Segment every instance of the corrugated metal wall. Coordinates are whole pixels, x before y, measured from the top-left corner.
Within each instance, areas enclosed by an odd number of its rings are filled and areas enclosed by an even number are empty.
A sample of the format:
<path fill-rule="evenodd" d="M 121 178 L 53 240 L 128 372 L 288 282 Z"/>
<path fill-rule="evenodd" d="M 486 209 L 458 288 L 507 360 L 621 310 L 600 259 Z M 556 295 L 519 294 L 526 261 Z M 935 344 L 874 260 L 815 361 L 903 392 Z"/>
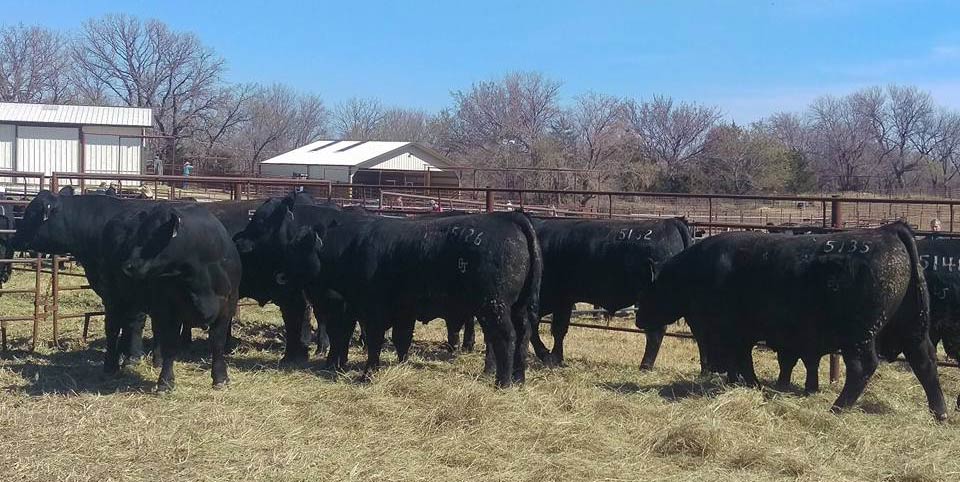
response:
<path fill-rule="evenodd" d="M 422 171 L 432 167 L 428 163 L 411 153 L 407 152 L 399 155 L 367 169 L 405 170 L 416 171 Z"/>
<path fill-rule="evenodd" d="M 0 124 L 0 170 L 13 170 L 14 166 L 14 162 L 16 138 L 16 127 L 13 125 Z"/>
<path fill-rule="evenodd" d="M 350 182 L 350 168 L 343 166 L 324 166 L 308 165 L 286 164 L 261 164 L 261 175 L 265 177 L 284 178 L 293 178 L 295 174 L 306 175 L 308 179 L 315 180 L 326 180 L 344 183 Z"/>
<path fill-rule="evenodd" d="M 79 167 L 79 128 L 19 126 L 16 150 L 17 158 L 17 170 L 32 172 L 42 172 L 49 174 L 55 171 L 77 172 Z"/>
<path fill-rule="evenodd" d="M 91 134 L 84 134 L 85 154 L 85 171 L 91 173 L 141 174 L 141 140 L 132 138 L 122 138 L 117 135 Z M 124 185 L 139 185 L 137 181 L 124 181 Z M 91 184 L 100 182 L 100 180 L 91 180 Z"/>

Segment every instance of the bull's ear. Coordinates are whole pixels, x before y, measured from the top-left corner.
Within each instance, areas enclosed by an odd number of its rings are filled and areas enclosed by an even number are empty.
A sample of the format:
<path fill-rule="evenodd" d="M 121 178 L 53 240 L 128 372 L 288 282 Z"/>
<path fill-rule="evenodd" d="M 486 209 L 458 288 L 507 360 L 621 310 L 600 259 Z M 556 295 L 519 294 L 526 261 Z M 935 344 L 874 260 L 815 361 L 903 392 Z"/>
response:
<path fill-rule="evenodd" d="M 63 187 L 59 189 L 58 194 L 58 195 L 63 196 L 71 196 L 75 194 L 74 189 L 73 187 L 68 185 Z"/>
<path fill-rule="evenodd" d="M 295 204 L 295 197 L 292 195 L 288 195 L 281 200 L 281 205 L 285 211 L 285 215 L 289 216 L 292 221 L 294 217 L 293 211 Z"/>

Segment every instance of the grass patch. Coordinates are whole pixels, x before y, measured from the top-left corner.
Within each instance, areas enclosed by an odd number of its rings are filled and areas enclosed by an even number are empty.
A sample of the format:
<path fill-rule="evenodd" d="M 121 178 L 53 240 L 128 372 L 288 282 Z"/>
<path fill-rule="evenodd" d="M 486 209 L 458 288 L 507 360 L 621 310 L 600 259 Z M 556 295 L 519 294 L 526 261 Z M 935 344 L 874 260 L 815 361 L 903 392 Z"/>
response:
<path fill-rule="evenodd" d="M 282 337 L 278 309 L 241 308 L 236 326 L 241 345 L 229 359 L 232 384 L 227 390 L 212 391 L 204 334 L 177 365 L 177 391 L 165 395 L 152 392 L 158 372 L 145 363 L 110 378 L 101 375 L 102 321 L 95 321 L 89 346 L 80 342 L 80 320 L 67 320 L 61 327 L 64 351 L 40 342 L 35 353 L 27 353 L 30 323 L 10 323 L 11 351 L 0 357 L 0 481 L 101 480 L 500 480 L 513 481 L 580 480 L 802 481 L 829 480 L 935 481 L 960 479 L 960 415 L 953 413 L 946 424 L 936 424 L 927 412 L 922 390 L 912 374 L 898 365 L 882 365 L 857 408 L 836 417 L 827 411 L 840 386 L 827 386 L 814 396 L 727 386 L 717 378 L 700 378 L 696 350 L 692 341 L 667 338 L 655 371 L 640 371 L 643 336 L 582 329 L 570 330 L 566 368 L 549 369 L 534 360 L 524 388 L 494 390 L 492 378 L 481 375 L 481 353 L 442 356 L 443 324 L 418 325 L 410 362 L 398 365 L 390 347 L 385 354 L 386 366 L 368 383 L 359 382 L 363 354 L 354 348 L 347 373 L 322 373 L 316 360 L 302 369 L 284 370 L 278 367 Z M 7 314 L 32 313 L 32 295 L 1 296 L 0 306 Z M 776 362 L 771 353 L 757 351 L 757 373 L 768 386 L 776 379 Z M 90 292 L 70 293 L 69 310 L 94 309 L 98 302 Z M 960 391 L 957 370 L 943 368 L 940 375 L 949 401 Z M 13 286 L 32 284 L 29 274 L 16 272 Z M 50 324 L 43 324 L 40 338 L 50 340 Z"/>

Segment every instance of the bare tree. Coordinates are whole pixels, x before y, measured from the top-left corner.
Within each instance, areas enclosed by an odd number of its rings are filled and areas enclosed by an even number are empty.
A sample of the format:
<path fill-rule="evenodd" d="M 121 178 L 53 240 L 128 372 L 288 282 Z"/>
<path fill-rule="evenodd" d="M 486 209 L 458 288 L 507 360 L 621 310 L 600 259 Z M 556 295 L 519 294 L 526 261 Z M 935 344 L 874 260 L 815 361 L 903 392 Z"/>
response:
<path fill-rule="evenodd" d="M 110 15 L 85 21 L 73 50 L 73 57 L 79 76 L 86 79 L 81 84 L 100 91 L 109 102 L 128 106 L 153 108 L 156 123 L 160 134 L 182 137 L 192 137 L 200 129 L 204 119 L 216 108 L 224 65 L 223 59 L 205 45 L 193 34 L 172 31 L 163 23 L 156 20 L 143 21 L 126 15 Z"/>
<path fill-rule="evenodd" d="M 9 26 L 0 30 L 0 101 L 7 102 L 48 103 L 56 103 L 70 101 L 69 63 L 65 37 L 57 32 L 37 26 L 28 27 L 21 25 Z"/>
<path fill-rule="evenodd" d="M 330 114 L 320 96 L 311 94 L 295 94 L 296 109 L 292 116 L 290 128 L 283 143 L 285 148 L 293 149 L 321 139 L 327 132 Z"/>
<path fill-rule="evenodd" d="M 560 84 L 537 73 L 511 73 L 499 80 L 475 83 L 468 91 L 453 92 L 454 104 L 450 125 L 452 132 L 447 138 L 451 149 L 468 162 L 481 167 L 555 167 L 560 160 L 555 140 L 550 136 L 553 126 L 561 119 L 558 101 Z M 536 185 L 545 181 L 546 177 L 537 173 L 529 173 L 525 178 L 517 178 L 515 174 L 494 176 L 494 181 L 507 186 L 517 186 L 526 182 Z"/>
<path fill-rule="evenodd" d="M 841 98 L 826 96 L 815 100 L 809 108 L 813 149 L 821 172 L 836 179 L 838 190 L 856 190 L 862 187 L 862 178 L 871 174 L 866 155 L 872 139 L 872 132 L 868 120 L 859 111 L 856 100 L 849 96 Z"/>
<path fill-rule="evenodd" d="M 418 110 L 398 108 L 394 108 L 385 111 L 372 136 L 375 140 L 393 141 L 431 142 L 431 116 L 422 110 Z"/>
<path fill-rule="evenodd" d="M 210 110 L 204 113 L 195 140 L 201 146 L 198 150 L 206 156 L 210 156 L 216 148 L 233 135 L 245 123 L 251 120 L 248 104 L 257 92 L 258 86 L 251 84 L 243 84 L 222 88 Z"/>
<path fill-rule="evenodd" d="M 716 126 L 709 132 L 705 150 L 699 163 L 700 168 L 701 183 L 712 191 L 727 192 L 738 194 L 744 194 L 758 190 L 776 189 L 782 185 L 787 173 L 787 146 L 770 134 L 762 124 L 757 124 L 748 129 L 730 123 Z"/>
<path fill-rule="evenodd" d="M 934 103 L 929 94 L 914 87 L 889 86 L 885 90 L 878 87 L 863 90 L 852 94 L 851 99 L 862 116 L 866 117 L 873 139 L 876 162 L 888 171 L 898 188 L 906 187 L 906 174 L 919 170 L 922 165 L 922 158 L 914 148 L 916 140 L 922 127 L 934 113 Z"/>
<path fill-rule="evenodd" d="M 794 113 L 780 112 L 772 115 L 759 124 L 767 133 L 775 138 L 790 150 L 801 153 L 807 153 L 810 148 L 810 129 L 805 120 L 800 114 Z"/>
<path fill-rule="evenodd" d="M 647 101 L 629 101 L 626 105 L 626 118 L 635 137 L 639 153 L 645 160 L 656 163 L 670 172 L 676 172 L 687 162 L 693 160 L 702 153 L 705 146 L 706 135 L 722 116 L 719 109 L 715 107 L 683 102 L 675 102 L 672 98 L 658 95 Z"/>
<path fill-rule="evenodd" d="M 378 99 L 364 99 L 353 97 L 339 104 L 334 108 L 332 118 L 334 131 L 341 139 L 362 140 L 370 140 L 375 136 L 380 124 L 384 118 L 384 108 Z"/>
<path fill-rule="evenodd" d="M 585 190 L 601 188 L 595 182 L 604 182 L 615 174 L 618 154 L 622 154 L 628 137 L 623 122 L 624 102 L 619 98 L 591 92 L 577 97 L 572 107 L 563 113 L 562 120 L 557 124 L 556 135 L 566 138 L 565 149 L 566 153 L 564 167 L 587 170 L 576 178 L 578 183 L 577 189 Z M 584 207 L 594 196 L 581 196 L 580 203 Z"/>
<path fill-rule="evenodd" d="M 914 146 L 920 156 L 929 163 L 931 177 L 931 184 L 935 187 L 946 185 L 955 179 L 960 172 L 960 114 L 945 110 L 940 110 L 936 114 L 926 117 L 919 127 L 914 142 Z"/>

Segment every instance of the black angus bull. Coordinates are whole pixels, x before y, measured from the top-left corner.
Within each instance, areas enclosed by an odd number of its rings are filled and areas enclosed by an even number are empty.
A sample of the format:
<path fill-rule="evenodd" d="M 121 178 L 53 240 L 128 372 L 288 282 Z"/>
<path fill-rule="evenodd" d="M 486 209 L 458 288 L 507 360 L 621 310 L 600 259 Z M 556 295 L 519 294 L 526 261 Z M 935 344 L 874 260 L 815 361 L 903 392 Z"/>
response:
<path fill-rule="evenodd" d="M 530 219 L 520 213 L 495 213 L 480 215 L 429 217 L 406 220 L 365 217 L 296 228 L 296 237 L 279 248 L 285 252 L 284 274 L 289 282 L 332 290 L 340 294 L 366 324 L 367 372 L 378 366 L 386 329 L 392 327 L 399 359 L 404 359 L 411 343 L 416 320 L 479 318 L 495 367 L 497 385 L 503 387 L 525 380 L 526 348 L 531 330 L 535 328 L 543 257 Z M 341 328 L 330 325 L 331 346 L 344 343 Z M 295 225 L 290 217 L 283 217 L 285 226 L 279 226 L 276 231 L 291 234 Z"/>
<path fill-rule="evenodd" d="M 924 270 L 924 274 L 930 298 L 930 342 L 935 346 L 942 340 L 946 354 L 956 360 L 960 360 L 960 239 L 932 236 L 916 241 L 921 266 Z M 818 387 L 815 375 L 819 367 L 820 357 L 806 364 L 808 380 L 807 391 L 816 391 Z M 780 363 L 780 383 L 783 387 L 789 384 L 790 376 L 793 367 L 788 363 Z M 895 345 L 880 354 L 889 361 L 895 360 L 901 353 Z M 960 395 L 956 403 L 960 409 Z M 813 373 L 813 382 L 808 381 Z"/>
<path fill-rule="evenodd" d="M 11 243 L 18 250 L 32 250 L 55 254 L 72 254 L 84 268 L 86 277 L 91 286 L 104 302 L 107 322 L 117 317 L 117 325 L 124 327 L 120 335 L 120 350 L 129 363 L 142 357 L 142 335 L 145 319 L 143 307 L 127 301 L 122 293 L 113 294 L 102 285 L 100 268 L 104 260 L 100 252 L 102 231 L 107 222 L 115 216 L 148 208 L 164 201 L 138 200 L 125 200 L 103 195 L 58 196 L 42 190 L 26 208 Z M 251 297 L 263 303 L 274 299 L 281 308 L 288 333 L 298 333 L 288 337 L 285 358 L 306 357 L 310 335 L 305 301 L 300 297 L 286 294 L 288 290 L 277 290 L 271 272 L 265 282 L 259 282 L 253 277 L 244 277 L 241 286 L 241 296 Z M 262 201 L 227 201 L 208 203 L 207 207 L 221 222 L 229 233 L 241 231 L 250 220 L 250 214 Z M 291 202 L 304 203 L 309 199 L 292 197 Z M 177 201 L 177 205 L 191 204 Z M 188 327 L 184 336 L 190 336 Z"/>
<path fill-rule="evenodd" d="M 942 340 L 946 354 L 955 359 L 960 359 L 960 239 L 931 236 L 916 241 L 921 266 L 924 270 L 924 277 L 927 284 L 930 301 L 930 342 L 935 346 Z M 821 357 L 817 356 L 810 356 L 804 360 L 807 378 L 804 390 L 809 393 L 819 390 L 818 373 Z M 780 359 L 780 373 L 777 385 L 779 389 L 789 389 L 792 372 L 797 360 L 793 357 L 782 355 Z M 879 353 L 891 362 L 901 354 L 892 346 L 893 350 Z M 956 404 L 960 407 L 960 396 Z"/>
<path fill-rule="evenodd" d="M 230 325 L 236 310 L 241 273 L 241 262 L 230 235 L 220 221 L 200 204 L 176 205 L 170 203 L 161 203 L 141 210 L 122 212 L 106 223 L 101 241 L 102 264 L 100 272 L 103 286 L 108 291 L 142 307 L 150 315 L 157 349 L 163 359 L 157 389 L 168 390 L 174 387 L 173 365 L 179 347 L 182 328 L 197 327 L 209 328 L 212 357 L 212 377 L 215 388 L 228 383 L 225 354 Z M 109 373 L 119 369 L 118 335 L 124 327 L 110 321 L 127 322 L 130 318 L 108 320 L 106 331 L 107 346 L 105 367 Z"/>
<path fill-rule="evenodd" d="M 535 351 L 539 358 L 559 364 L 563 362 L 564 338 L 568 330 L 572 311 L 576 302 L 587 302 L 600 306 L 611 313 L 636 303 L 639 295 L 651 285 L 655 271 L 665 261 L 690 246 L 692 242 L 689 227 L 684 220 L 677 218 L 660 220 L 624 221 L 557 219 L 545 218 L 534 221 L 544 260 L 544 265 L 540 296 L 540 317 L 552 314 L 551 330 L 554 340 L 553 351 L 548 351 L 541 340 L 538 331 L 533 332 L 531 339 Z M 665 327 L 646 331 L 646 345 L 641 368 L 653 368 L 665 331 Z"/>
<path fill-rule="evenodd" d="M 244 282 L 257 283 L 241 292 L 257 291 L 261 296 L 251 296 L 262 304 L 271 300 L 279 306 L 284 316 L 289 348 L 291 339 L 297 341 L 284 357 L 297 356 L 293 361 L 306 361 L 308 353 L 307 344 L 309 340 L 309 319 L 301 326 L 286 321 L 297 319 L 305 312 L 308 302 L 312 307 L 320 329 L 327 335 L 326 328 L 334 324 L 350 323 L 352 334 L 355 318 L 340 295 L 329 290 L 307 287 L 303 289 L 278 284 L 276 274 L 281 270 L 283 261 L 281 247 L 289 244 L 293 236 L 292 231 L 302 223 L 309 225 L 335 219 L 355 217 L 367 217 L 366 213 L 360 210 L 343 210 L 331 204 L 315 205 L 297 202 L 289 196 L 284 198 L 271 198 L 258 206 L 246 227 L 233 237 L 244 266 Z M 331 339 L 326 362 L 326 368 L 335 369 L 343 367 L 347 361 L 348 334 L 347 344 L 342 347 Z M 283 225 L 287 230 L 277 231 Z"/>
<path fill-rule="evenodd" d="M 638 328 L 657 329 L 684 316 L 710 365 L 727 372 L 731 380 L 757 384 L 752 361 L 752 347 L 761 339 L 780 356 L 814 358 L 840 349 L 846 365 L 846 380 L 833 409 L 848 407 L 859 398 L 878 363 L 877 348 L 895 347 L 904 353 L 927 395 L 929 408 L 937 418 L 945 418 L 945 406 L 937 372 L 934 349 L 929 338 L 929 296 L 912 232 L 904 223 L 895 223 L 882 228 L 821 235 L 774 235 L 758 233 L 725 233 L 705 239 L 665 263 L 651 289 L 645 292 L 638 306 Z"/>

